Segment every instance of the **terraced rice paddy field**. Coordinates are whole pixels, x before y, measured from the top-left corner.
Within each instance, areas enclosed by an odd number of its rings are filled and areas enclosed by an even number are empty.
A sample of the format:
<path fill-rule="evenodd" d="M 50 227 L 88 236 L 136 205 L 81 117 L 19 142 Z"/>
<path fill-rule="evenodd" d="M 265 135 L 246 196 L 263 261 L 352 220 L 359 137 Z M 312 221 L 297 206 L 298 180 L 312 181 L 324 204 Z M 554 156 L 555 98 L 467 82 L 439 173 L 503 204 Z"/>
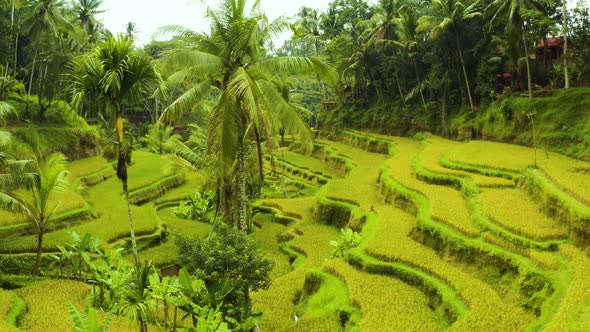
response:
<path fill-rule="evenodd" d="M 424 141 L 349 131 L 336 134 L 322 133 L 316 141 L 313 155 L 298 154 L 297 144 L 274 153 L 265 160 L 267 185 L 263 190 L 263 197 L 253 202 L 253 238 L 275 263 L 271 288 L 253 294 L 254 308 L 265 313 L 259 328 L 266 331 L 590 331 L 590 185 L 589 164 L 543 150 L 535 151 L 527 147 L 480 141 L 461 143 L 433 136 Z M 129 168 L 132 208 L 143 259 L 150 259 L 161 268 L 173 264 L 177 253 L 172 239 L 175 234 L 206 236 L 211 228 L 208 224 L 179 219 L 171 213 L 171 207 L 202 186 L 205 176 L 197 174 L 169 175 L 167 157 L 137 151 L 134 165 Z M 99 157 L 69 163 L 71 188 L 63 192 L 58 218 L 45 241 L 45 253 L 56 252 L 56 246 L 69 240 L 69 232 L 91 233 L 114 247 L 128 245 L 128 227 L 122 190 L 110 166 Z M 65 306 L 68 301 L 81 309 L 91 288 L 73 281 L 44 279 L 15 290 L 0 289 L 0 331 L 64 331 L 72 328 Z M 4 284 L 14 274 L 31 265 L 36 243 L 19 217 L 0 212 L 0 271 Z M 334 257 L 330 241 L 339 238 L 341 228 L 352 228 L 361 235 L 361 244 L 342 257 Z M 121 320 L 111 325 L 111 330 L 127 329 L 128 323 Z M 45 254 L 45 265 L 51 263 Z"/>

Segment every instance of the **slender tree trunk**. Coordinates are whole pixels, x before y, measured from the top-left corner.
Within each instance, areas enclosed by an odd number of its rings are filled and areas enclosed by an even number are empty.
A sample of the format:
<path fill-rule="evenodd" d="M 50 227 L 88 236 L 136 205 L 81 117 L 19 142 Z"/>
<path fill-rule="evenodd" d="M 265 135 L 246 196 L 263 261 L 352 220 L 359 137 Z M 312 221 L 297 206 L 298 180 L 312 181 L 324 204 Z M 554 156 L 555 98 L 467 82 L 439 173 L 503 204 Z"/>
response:
<path fill-rule="evenodd" d="M 259 132 L 256 126 L 254 126 L 254 132 L 256 141 L 257 149 L 259 172 L 260 183 L 260 187 L 261 189 L 264 184 L 264 179 L 263 160 L 262 149 L 261 142 L 261 138 L 259 134 Z"/>
<path fill-rule="evenodd" d="M 14 52 L 13 77 L 14 75 L 16 78 L 16 73 L 18 54 L 18 46 L 19 24 L 17 24 L 16 29 L 14 32 L 15 47 Z M 13 28 L 15 20 L 15 9 L 14 2 L 12 6 L 11 19 L 11 30 L 12 32 Z M 20 18 L 19 16 L 19 20 L 20 22 Z"/>
<path fill-rule="evenodd" d="M 419 90 L 424 110 L 427 110 L 424 96 L 421 85 L 421 81 L 417 65 L 417 64 L 414 58 L 413 61 L 413 63 L 415 71 L 418 84 L 418 85 L 420 88 Z"/>
<path fill-rule="evenodd" d="M 238 140 L 237 163 L 238 169 L 237 173 L 238 195 L 238 228 L 246 235 L 248 230 L 247 217 L 247 207 L 246 184 L 246 180 L 244 164 L 244 159 L 243 131 L 240 127 L 240 135 L 238 135 Z M 243 124 L 239 125 L 243 127 Z"/>
<path fill-rule="evenodd" d="M 44 230 L 45 231 L 44 226 L 39 228 L 39 230 L 37 238 L 37 244 L 36 259 L 34 268 L 33 273 L 34 277 L 38 275 L 40 270 L 41 257 L 42 253 L 42 247 L 44 234 Z"/>
<path fill-rule="evenodd" d="M 523 26 L 523 29 L 522 37 L 525 54 L 525 59 L 527 71 L 527 79 L 528 89 L 529 99 L 532 99 L 532 78 L 531 74 L 530 61 L 528 51 L 528 47 L 525 35 L 527 33 L 526 32 Z"/>
<path fill-rule="evenodd" d="M 233 207 L 233 190 L 232 185 L 230 179 L 225 179 L 224 188 L 224 206 L 225 222 L 230 226 L 235 226 L 235 221 Z"/>
<path fill-rule="evenodd" d="M 117 114 L 116 123 L 116 127 L 118 143 L 117 149 L 118 151 L 117 174 L 118 178 L 122 181 L 125 198 L 127 206 L 128 218 L 129 222 L 131 239 L 132 243 L 132 249 L 136 263 L 139 263 L 134 225 L 133 220 L 131 208 L 131 204 L 129 200 L 128 179 L 126 164 L 126 158 L 122 154 L 123 132 L 123 120 L 121 110 L 121 104 L 117 103 L 118 110 Z"/>
<path fill-rule="evenodd" d="M 567 10 L 566 6 L 567 4 L 567 0 L 562 0 L 563 8 L 562 10 L 563 14 L 563 31 L 564 45 L 562 57 L 563 57 L 564 75 L 565 84 L 565 88 L 568 89 L 570 86 L 568 69 L 567 58 L 567 29 L 568 31 L 567 24 Z"/>
<path fill-rule="evenodd" d="M 30 103 L 31 95 L 32 88 L 34 75 L 36 63 L 36 61 L 38 54 L 39 47 L 37 45 L 35 52 L 35 53 L 32 64 L 31 74 L 29 80 L 28 92 L 28 96 L 26 105 L 25 112 L 28 112 Z"/>
<path fill-rule="evenodd" d="M 464 60 L 460 44 L 459 35 L 457 31 L 455 31 L 455 40 L 461 64 L 464 78 L 468 95 L 470 106 L 471 111 L 475 111 L 475 110 L 471 93 L 470 86 L 464 61 Z"/>
<path fill-rule="evenodd" d="M 400 97 L 404 105 L 406 104 L 405 97 L 402 90 L 399 77 L 396 70 L 395 72 L 394 70 L 394 75 L 396 82 L 396 83 Z"/>

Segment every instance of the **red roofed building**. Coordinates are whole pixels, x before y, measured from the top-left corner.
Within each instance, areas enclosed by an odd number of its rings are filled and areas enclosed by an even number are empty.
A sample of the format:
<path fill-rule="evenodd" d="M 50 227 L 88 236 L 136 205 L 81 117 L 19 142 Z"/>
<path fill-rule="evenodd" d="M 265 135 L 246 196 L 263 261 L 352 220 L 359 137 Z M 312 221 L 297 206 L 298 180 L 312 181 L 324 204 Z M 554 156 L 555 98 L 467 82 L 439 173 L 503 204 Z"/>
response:
<path fill-rule="evenodd" d="M 560 58 L 563 52 L 563 44 L 564 40 L 563 37 L 555 37 L 551 38 L 546 39 L 547 44 L 547 48 L 546 52 L 547 56 L 547 60 L 556 60 Z M 543 60 L 544 56 L 545 42 L 541 41 L 536 47 L 536 59 Z M 569 47 L 569 42 L 568 45 Z"/>

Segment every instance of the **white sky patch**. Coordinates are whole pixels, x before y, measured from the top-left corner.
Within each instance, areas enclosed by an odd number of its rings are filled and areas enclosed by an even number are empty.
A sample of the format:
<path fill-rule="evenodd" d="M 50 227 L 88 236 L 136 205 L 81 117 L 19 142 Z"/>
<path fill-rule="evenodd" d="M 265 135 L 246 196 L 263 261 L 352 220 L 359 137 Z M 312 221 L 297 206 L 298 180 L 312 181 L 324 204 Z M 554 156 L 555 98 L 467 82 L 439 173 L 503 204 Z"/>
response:
<path fill-rule="evenodd" d="M 104 0 L 102 8 L 105 12 L 97 16 L 109 30 L 115 34 L 125 32 L 126 24 L 130 21 L 136 23 L 138 31 L 136 42 L 139 46 L 149 42 L 159 27 L 170 25 L 181 25 L 197 31 L 209 32 L 209 22 L 206 17 L 206 6 L 199 0 Z M 300 8 L 305 6 L 325 11 L 332 0 L 261 0 L 260 5 L 261 9 L 272 21 L 282 15 L 294 17 Z M 284 40 L 290 38 L 290 33 L 286 33 L 275 42 L 276 46 L 281 46 Z M 214 9 L 218 7 L 219 1 L 207 0 L 207 5 Z M 248 1 L 250 6 L 254 2 Z"/>

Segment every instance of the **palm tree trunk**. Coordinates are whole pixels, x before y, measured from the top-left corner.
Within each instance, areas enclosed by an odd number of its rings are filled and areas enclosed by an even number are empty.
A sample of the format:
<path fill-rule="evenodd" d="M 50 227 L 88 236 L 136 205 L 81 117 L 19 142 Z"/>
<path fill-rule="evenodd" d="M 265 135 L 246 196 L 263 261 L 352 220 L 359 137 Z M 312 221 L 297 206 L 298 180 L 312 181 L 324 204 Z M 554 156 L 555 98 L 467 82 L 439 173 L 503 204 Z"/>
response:
<path fill-rule="evenodd" d="M 475 111 L 471 93 L 469 82 L 463 57 L 461 48 L 460 44 L 459 35 L 457 31 L 455 31 L 455 40 L 461 64 L 464 78 L 466 85 L 470 107 L 471 111 Z"/>
<path fill-rule="evenodd" d="M 420 88 L 419 90 L 424 110 L 426 110 L 426 105 L 424 96 L 421 85 L 421 81 L 417 65 L 417 64 L 414 58 L 413 61 L 413 63 L 415 71 L 418 84 L 419 88 Z"/>
<path fill-rule="evenodd" d="M 130 230 L 131 239 L 132 243 L 132 249 L 136 263 L 139 263 L 134 225 L 133 220 L 130 201 L 129 200 L 129 193 L 127 179 L 128 179 L 126 166 L 126 162 L 125 158 L 122 154 L 123 132 L 123 120 L 121 112 L 121 104 L 117 103 L 118 110 L 117 114 L 116 123 L 116 128 L 118 143 L 117 150 L 118 150 L 117 173 L 118 178 L 122 181 L 125 197 L 127 208 Z"/>
<path fill-rule="evenodd" d="M 562 57 L 563 57 L 564 73 L 565 87 L 567 90 L 570 86 L 568 69 L 567 58 L 567 7 L 566 9 L 567 0 L 562 0 L 563 8 L 562 10 L 563 14 L 563 31 L 564 45 Z"/>
<path fill-rule="evenodd" d="M 28 92 L 28 96 L 26 105 L 25 112 L 28 112 L 30 103 L 31 95 L 32 88 L 34 75 L 37 57 L 38 55 L 39 48 L 37 42 L 37 47 L 35 48 L 35 52 L 32 64 L 31 74 L 29 80 Z"/>
<path fill-rule="evenodd" d="M 402 90 L 399 77 L 397 73 L 398 72 L 394 70 L 394 75 L 396 82 L 396 83 L 400 97 L 404 105 L 406 104 L 405 98 Z"/>
<path fill-rule="evenodd" d="M 259 172 L 260 183 L 260 187 L 261 189 L 264 184 L 264 180 L 263 163 L 262 149 L 261 142 L 261 138 L 259 134 L 258 130 L 256 126 L 254 126 L 254 132 L 256 141 L 257 149 Z"/>
<path fill-rule="evenodd" d="M 244 151 L 242 130 L 240 130 L 240 135 L 238 135 L 238 146 L 237 157 L 238 169 L 237 173 L 238 195 L 238 227 L 245 235 L 247 232 L 247 207 L 246 186 L 246 182 L 244 164 Z"/>
<path fill-rule="evenodd" d="M 44 234 L 44 227 L 40 227 L 39 230 L 37 238 L 37 244 L 36 259 L 33 274 L 35 276 L 39 274 L 42 251 L 43 238 Z"/>
<path fill-rule="evenodd" d="M 15 32 L 14 30 L 14 36 L 15 44 L 14 55 L 13 74 L 16 78 L 17 59 L 18 51 L 18 42 L 19 28 L 18 30 L 19 25 L 17 23 L 17 27 Z M 15 8 L 14 1 L 12 5 L 11 18 L 11 31 L 13 30 L 15 14 Z M 19 16 L 19 20 L 20 22 L 20 18 Z"/>
<path fill-rule="evenodd" d="M 529 99 L 532 99 L 532 79 L 531 74 L 530 61 L 528 51 L 528 47 L 525 35 L 525 29 L 523 28 L 522 38 L 525 54 L 525 59 L 527 71 L 527 81 L 528 89 Z"/>
<path fill-rule="evenodd" d="M 127 207 L 128 216 L 130 229 L 130 232 L 132 244 L 132 249 L 136 263 L 140 262 L 139 261 L 138 253 L 137 249 L 136 238 L 133 219 L 132 215 L 131 206 L 129 199 L 129 192 L 127 187 L 127 183 L 125 181 L 124 186 L 124 188 Z"/>

